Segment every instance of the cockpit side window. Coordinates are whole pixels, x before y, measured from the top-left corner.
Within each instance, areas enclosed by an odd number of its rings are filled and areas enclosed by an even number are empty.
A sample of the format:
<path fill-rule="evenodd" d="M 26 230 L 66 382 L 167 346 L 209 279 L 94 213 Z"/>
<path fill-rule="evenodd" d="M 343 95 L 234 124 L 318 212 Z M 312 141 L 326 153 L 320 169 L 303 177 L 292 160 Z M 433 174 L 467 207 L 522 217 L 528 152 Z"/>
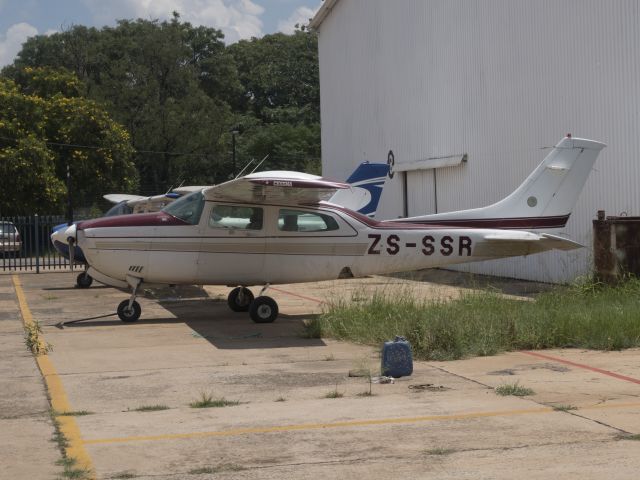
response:
<path fill-rule="evenodd" d="M 261 230 L 263 227 L 263 208 L 240 206 L 218 204 L 213 206 L 209 219 L 209 226 L 212 228 L 231 228 L 251 230 Z"/>
<path fill-rule="evenodd" d="M 126 201 L 121 201 L 123 202 L 118 203 L 109 209 L 104 215 L 104 217 L 107 217 L 119 215 L 129 214 L 133 213 L 132 208 L 128 206 Z"/>
<path fill-rule="evenodd" d="M 199 222 L 205 202 L 204 195 L 198 191 L 190 194 L 179 199 L 162 209 L 162 211 L 182 220 L 192 225 L 197 225 Z"/>
<path fill-rule="evenodd" d="M 329 215 L 313 212 L 284 209 L 280 209 L 278 219 L 278 228 L 280 231 L 293 232 L 322 232 L 339 230 L 339 226 L 336 220 Z"/>

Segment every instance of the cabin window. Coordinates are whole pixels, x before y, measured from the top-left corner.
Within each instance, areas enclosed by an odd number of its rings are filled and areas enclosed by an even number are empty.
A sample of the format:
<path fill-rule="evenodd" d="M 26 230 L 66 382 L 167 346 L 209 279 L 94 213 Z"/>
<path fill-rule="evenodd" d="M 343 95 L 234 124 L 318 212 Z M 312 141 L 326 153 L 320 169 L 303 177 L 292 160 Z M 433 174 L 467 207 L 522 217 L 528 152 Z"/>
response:
<path fill-rule="evenodd" d="M 204 196 L 201 192 L 198 191 L 190 194 L 179 199 L 165 207 L 162 211 L 182 220 L 192 225 L 196 225 L 199 223 L 205 201 Z"/>
<path fill-rule="evenodd" d="M 322 232 L 338 230 L 339 226 L 336 220 L 332 217 L 328 215 L 312 212 L 284 209 L 279 210 L 278 225 L 278 229 L 281 231 L 306 232 Z"/>
<path fill-rule="evenodd" d="M 210 228 L 232 228 L 252 230 L 261 230 L 263 226 L 263 209 L 259 208 L 242 206 L 222 205 L 214 205 L 211 211 L 209 222 Z"/>

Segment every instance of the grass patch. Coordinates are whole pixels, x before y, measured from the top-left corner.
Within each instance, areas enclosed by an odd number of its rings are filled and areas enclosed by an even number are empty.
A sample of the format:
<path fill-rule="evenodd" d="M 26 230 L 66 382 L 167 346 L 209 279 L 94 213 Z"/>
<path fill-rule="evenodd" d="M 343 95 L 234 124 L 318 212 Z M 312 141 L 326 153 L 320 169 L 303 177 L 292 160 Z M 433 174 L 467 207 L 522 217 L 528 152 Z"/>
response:
<path fill-rule="evenodd" d="M 552 405 L 553 410 L 556 411 L 567 412 L 565 411 L 577 410 L 577 407 L 573 405 L 567 404 L 561 404 L 557 405 Z"/>
<path fill-rule="evenodd" d="M 503 396 L 520 396 L 518 397 L 534 395 L 532 394 L 536 393 L 530 388 L 524 387 L 517 382 L 513 384 L 504 384 L 497 387 L 495 389 L 496 394 Z"/>
<path fill-rule="evenodd" d="M 63 467 L 62 478 L 69 479 L 87 480 L 92 478 L 92 472 L 87 469 L 78 467 L 77 462 L 74 458 L 64 457 L 56 462 L 56 464 Z"/>
<path fill-rule="evenodd" d="M 355 394 L 359 397 L 371 397 L 376 395 L 369 389 L 362 392 Z"/>
<path fill-rule="evenodd" d="M 333 354 L 329 354 L 324 357 L 324 361 L 333 361 L 335 360 L 335 356 Z"/>
<path fill-rule="evenodd" d="M 326 393 L 324 396 L 324 398 L 332 398 L 330 399 L 340 398 L 344 397 L 344 394 L 336 389 Z"/>
<path fill-rule="evenodd" d="M 438 448 L 430 449 L 425 451 L 425 453 L 429 455 L 440 456 L 449 455 L 455 452 L 455 450 L 454 449 L 442 448 Z"/>
<path fill-rule="evenodd" d="M 82 416 L 91 415 L 95 412 L 85 411 L 87 410 L 82 410 L 80 411 L 66 411 L 64 412 L 52 411 L 52 415 L 55 416 Z"/>
<path fill-rule="evenodd" d="M 615 286 L 596 283 L 585 283 L 562 287 L 537 295 L 533 301 L 513 299 L 491 291 L 469 292 L 452 301 L 425 301 L 415 297 L 408 292 L 397 294 L 375 293 L 362 301 L 337 300 L 329 304 L 320 316 L 305 323 L 305 336 L 312 338 L 329 337 L 365 344 L 378 345 L 396 335 L 402 335 L 411 343 L 415 358 L 427 360 L 451 360 L 474 356 L 485 356 L 513 350 L 575 347 L 600 350 L 617 350 L 640 346 L 640 280 L 633 278 Z"/>
<path fill-rule="evenodd" d="M 124 472 L 113 475 L 109 478 L 114 479 L 130 479 L 135 478 L 138 476 L 136 474 L 129 472 Z"/>
<path fill-rule="evenodd" d="M 623 440 L 629 440 L 636 441 L 640 441 L 640 434 L 623 434 L 618 436 L 618 439 Z"/>
<path fill-rule="evenodd" d="M 169 409 L 169 407 L 165 405 L 161 405 L 157 404 L 159 405 L 144 405 L 131 410 L 131 411 L 140 412 L 158 411 L 167 410 Z"/>
<path fill-rule="evenodd" d="M 52 421 L 54 427 L 54 431 L 52 441 L 56 443 L 60 452 L 64 455 L 65 451 L 68 446 L 68 442 L 66 438 L 62 432 L 60 428 L 60 424 L 51 409 L 50 413 L 50 417 Z"/>
<path fill-rule="evenodd" d="M 230 406 L 235 406 L 241 403 L 238 401 L 227 400 L 223 397 L 218 398 L 214 398 L 212 394 L 203 392 L 200 398 L 189 404 L 190 408 L 218 408 Z"/>
<path fill-rule="evenodd" d="M 37 321 L 24 325 L 24 342 L 27 347 L 34 355 L 38 356 L 46 354 L 52 350 L 53 346 L 45 341 L 41 338 L 42 330 L 40 323 Z"/>
<path fill-rule="evenodd" d="M 187 473 L 194 475 L 205 474 L 212 474 L 220 472 L 229 471 L 240 471 L 246 469 L 239 465 L 231 463 L 226 463 L 215 466 L 211 466 L 196 468 L 191 470 Z"/>
<path fill-rule="evenodd" d="M 94 478 L 91 470 L 79 467 L 75 458 L 69 457 L 67 456 L 66 451 L 69 446 L 68 440 L 61 431 L 60 423 L 56 417 L 58 413 L 51 409 L 49 413 L 54 427 L 53 441 L 56 443 L 63 457 L 55 463 L 55 464 L 63 467 L 63 471 L 61 474 L 61 478 L 70 479 L 87 480 Z M 70 412 L 74 414 L 78 412 Z"/>
<path fill-rule="evenodd" d="M 282 397 L 278 397 L 275 401 L 276 402 L 286 402 L 287 399 L 286 398 L 281 396 Z"/>
<path fill-rule="evenodd" d="M 202 468 L 198 468 L 190 470 L 189 471 L 188 473 L 193 475 L 206 474 L 212 474 L 217 472 L 217 470 L 213 467 L 200 467 Z"/>

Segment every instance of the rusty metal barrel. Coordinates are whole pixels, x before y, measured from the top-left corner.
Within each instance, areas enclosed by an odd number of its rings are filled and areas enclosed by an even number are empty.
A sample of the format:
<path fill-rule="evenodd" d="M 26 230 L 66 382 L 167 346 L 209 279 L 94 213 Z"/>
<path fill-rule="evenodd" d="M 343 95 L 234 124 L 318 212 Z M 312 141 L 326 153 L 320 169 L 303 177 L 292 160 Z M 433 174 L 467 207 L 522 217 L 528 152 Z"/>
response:
<path fill-rule="evenodd" d="M 630 274 L 640 277 L 640 217 L 626 216 L 605 216 L 604 210 L 599 210 L 597 219 L 593 221 L 593 227 L 594 243 L 593 241 L 595 276 L 601 281 L 614 284 Z"/>

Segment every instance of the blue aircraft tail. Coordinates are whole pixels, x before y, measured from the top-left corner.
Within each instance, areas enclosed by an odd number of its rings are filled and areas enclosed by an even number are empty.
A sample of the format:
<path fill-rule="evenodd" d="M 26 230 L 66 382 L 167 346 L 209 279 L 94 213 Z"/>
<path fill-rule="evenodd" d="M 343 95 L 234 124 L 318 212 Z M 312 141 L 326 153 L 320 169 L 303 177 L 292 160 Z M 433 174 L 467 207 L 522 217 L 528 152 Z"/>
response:
<path fill-rule="evenodd" d="M 389 165 L 385 163 L 376 163 L 362 162 L 348 178 L 345 182 L 350 184 L 352 188 L 337 191 L 330 201 L 334 203 L 371 217 L 375 216 L 384 186 L 389 170 Z"/>

